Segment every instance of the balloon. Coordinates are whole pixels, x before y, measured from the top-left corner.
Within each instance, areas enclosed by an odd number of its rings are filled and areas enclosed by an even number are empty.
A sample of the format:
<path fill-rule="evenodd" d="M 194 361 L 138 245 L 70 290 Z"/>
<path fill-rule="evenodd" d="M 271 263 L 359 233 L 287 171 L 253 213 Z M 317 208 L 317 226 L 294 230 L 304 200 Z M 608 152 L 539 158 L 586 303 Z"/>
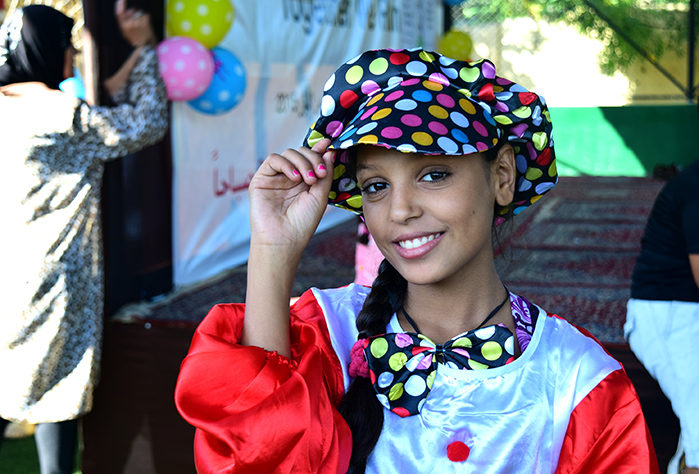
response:
<path fill-rule="evenodd" d="M 235 16 L 234 8 L 230 0 L 168 0 L 166 11 L 168 32 L 170 36 L 186 36 L 197 40 L 208 49 L 212 49 L 222 41 L 233 24 Z"/>
<path fill-rule="evenodd" d="M 82 78 L 80 73 L 78 69 L 74 67 L 74 75 L 66 79 L 59 84 L 59 90 L 74 97 L 86 100 L 86 92 Z"/>
<path fill-rule="evenodd" d="M 214 63 L 211 53 L 201 44 L 193 39 L 186 37 L 172 37 L 161 42 L 157 49 L 160 72 L 167 89 L 168 99 L 175 101 L 188 101 L 196 98 L 205 92 L 211 83 L 214 72 Z"/>
<path fill-rule="evenodd" d="M 212 51 L 214 57 L 215 69 L 214 77 L 208 89 L 196 99 L 187 103 L 196 110 L 203 113 L 215 115 L 224 113 L 230 110 L 242 101 L 246 87 L 246 73 L 242 62 L 228 50 L 217 46 Z"/>
<path fill-rule="evenodd" d="M 463 61 L 469 61 L 473 52 L 473 44 L 472 40 L 468 34 L 462 31 L 461 30 L 450 30 L 440 39 L 438 47 L 441 54 L 450 58 Z"/>

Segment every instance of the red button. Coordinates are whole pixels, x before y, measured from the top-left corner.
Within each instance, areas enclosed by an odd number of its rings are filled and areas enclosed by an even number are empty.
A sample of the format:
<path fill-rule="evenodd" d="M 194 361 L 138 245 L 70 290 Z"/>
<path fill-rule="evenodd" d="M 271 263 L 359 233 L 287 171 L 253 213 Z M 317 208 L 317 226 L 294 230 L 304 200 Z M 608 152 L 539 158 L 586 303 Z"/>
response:
<path fill-rule="evenodd" d="M 449 459 L 453 462 L 461 462 L 465 461 L 468 457 L 470 452 L 470 448 L 464 443 L 460 441 L 456 441 L 451 443 L 447 446 L 447 455 Z"/>

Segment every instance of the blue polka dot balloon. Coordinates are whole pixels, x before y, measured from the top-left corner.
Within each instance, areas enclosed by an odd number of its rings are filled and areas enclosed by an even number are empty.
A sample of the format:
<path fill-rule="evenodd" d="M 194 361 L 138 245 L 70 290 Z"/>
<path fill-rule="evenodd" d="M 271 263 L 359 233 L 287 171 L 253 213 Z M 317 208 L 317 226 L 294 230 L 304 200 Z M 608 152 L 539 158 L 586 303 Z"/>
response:
<path fill-rule="evenodd" d="M 212 115 L 219 115 L 228 112 L 242 101 L 246 88 L 246 72 L 242 62 L 232 52 L 220 47 L 216 47 L 211 50 L 214 59 L 215 71 L 212 81 L 208 89 L 199 97 L 187 103 L 199 112 Z"/>

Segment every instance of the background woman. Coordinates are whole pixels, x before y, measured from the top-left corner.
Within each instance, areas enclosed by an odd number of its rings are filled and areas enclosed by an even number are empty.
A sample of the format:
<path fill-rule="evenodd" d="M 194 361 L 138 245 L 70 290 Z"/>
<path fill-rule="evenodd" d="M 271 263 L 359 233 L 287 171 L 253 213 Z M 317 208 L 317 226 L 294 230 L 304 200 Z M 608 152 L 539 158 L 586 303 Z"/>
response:
<path fill-rule="evenodd" d="M 134 152 L 161 140 L 168 126 L 165 88 L 158 73 L 155 40 L 148 13 L 126 8 L 125 0 L 117 0 L 114 11 L 123 36 L 134 49 L 119 71 L 104 84 L 118 106 L 98 108 L 58 90 L 60 83 L 72 75 L 75 50 L 71 44 L 72 20 L 48 5 L 28 5 L 8 17 L 0 31 L 0 142 L 4 167 L 0 176 L 1 220 L 5 237 L 0 252 L 4 310 L 0 322 L 0 435 L 9 420 L 37 424 L 36 438 L 42 473 L 72 473 L 77 437 L 77 419 L 90 410 L 100 362 L 103 315 L 103 279 L 100 210 L 100 187 L 105 162 Z"/>

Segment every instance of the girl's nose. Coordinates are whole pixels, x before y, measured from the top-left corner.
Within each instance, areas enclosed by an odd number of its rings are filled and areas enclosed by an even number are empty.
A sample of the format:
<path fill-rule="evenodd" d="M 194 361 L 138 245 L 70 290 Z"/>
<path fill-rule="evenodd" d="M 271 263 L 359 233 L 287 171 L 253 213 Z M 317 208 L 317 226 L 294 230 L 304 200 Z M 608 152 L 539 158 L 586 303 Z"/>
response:
<path fill-rule="evenodd" d="M 414 190 L 409 187 L 396 186 L 392 186 L 391 191 L 390 216 L 389 217 L 392 222 L 400 223 L 404 223 L 421 215 L 422 211 L 417 194 Z"/>

